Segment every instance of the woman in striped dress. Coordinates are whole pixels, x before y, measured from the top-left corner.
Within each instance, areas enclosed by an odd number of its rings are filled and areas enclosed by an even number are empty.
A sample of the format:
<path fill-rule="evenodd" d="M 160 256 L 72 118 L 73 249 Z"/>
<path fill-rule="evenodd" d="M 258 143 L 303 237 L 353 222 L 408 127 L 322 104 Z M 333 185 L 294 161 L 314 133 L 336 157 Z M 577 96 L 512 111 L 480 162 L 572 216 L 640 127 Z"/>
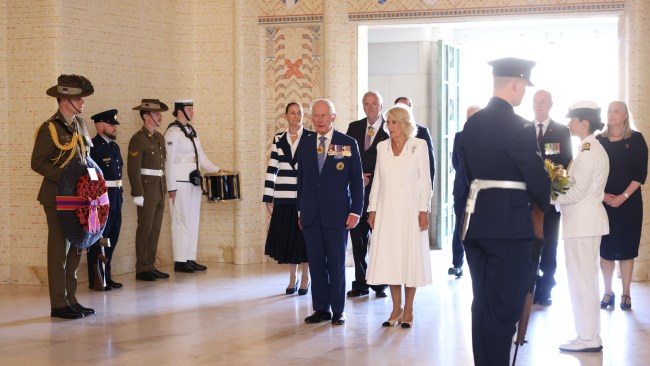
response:
<path fill-rule="evenodd" d="M 274 136 L 271 153 L 267 170 L 263 200 L 271 217 L 265 247 L 265 254 L 283 264 L 289 264 L 290 281 L 286 291 L 287 296 L 297 292 L 301 295 L 307 295 L 309 286 L 309 273 L 307 255 L 303 233 L 298 226 L 298 218 L 296 205 L 297 189 L 297 167 L 296 150 L 301 139 L 314 132 L 304 129 L 302 124 L 303 110 L 301 105 L 295 102 L 291 102 L 286 106 L 285 114 L 288 124 L 287 130 L 279 133 Z M 302 276 L 300 282 L 297 280 L 298 264 L 302 264 Z"/>

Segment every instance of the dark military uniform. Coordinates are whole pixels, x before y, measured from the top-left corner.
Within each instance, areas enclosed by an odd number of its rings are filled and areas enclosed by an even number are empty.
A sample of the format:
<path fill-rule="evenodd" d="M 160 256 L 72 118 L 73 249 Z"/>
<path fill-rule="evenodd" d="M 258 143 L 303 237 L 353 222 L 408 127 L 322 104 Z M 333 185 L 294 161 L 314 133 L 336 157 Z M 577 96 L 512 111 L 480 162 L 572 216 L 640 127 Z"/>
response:
<path fill-rule="evenodd" d="M 51 306 L 54 310 L 79 303 L 75 296 L 77 285 L 77 279 L 76 274 L 80 260 L 81 252 L 76 248 L 72 248 L 65 236 L 59 220 L 56 205 L 57 185 L 62 173 L 62 169 L 71 157 L 80 157 L 85 152 L 87 153 L 90 140 L 85 122 L 77 116 L 69 123 L 59 111 L 40 126 L 36 134 L 34 147 L 31 159 L 31 165 L 33 170 L 44 177 L 38 195 L 38 201 L 43 205 L 48 226 L 48 247 L 47 252 L 48 280 Z M 73 147 L 71 143 L 75 136 L 79 136 L 76 143 Z"/>
<path fill-rule="evenodd" d="M 156 131 L 150 132 L 144 127 L 134 134 L 129 143 L 129 153 L 127 163 L 128 174 L 132 190 L 132 197 L 144 196 L 144 206 L 137 206 L 138 220 L 138 225 L 136 233 L 136 273 L 155 271 L 154 265 L 164 209 L 164 198 L 167 192 L 164 171 L 166 156 L 164 135 Z"/>
<path fill-rule="evenodd" d="M 108 189 L 108 194 L 110 206 L 108 218 L 104 227 L 103 237 L 110 239 L 110 247 L 105 247 L 105 256 L 108 261 L 105 266 L 105 278 L 107 283 L 111 281 L 111 264 L 112 256 L 118 241 L 121 227 L 122 217 L 121 212 L 123 200 L 122 175 L 123 161 L 120 151 L 119 145 L 112 141 L 108 141 L 99 134 L 92 139 L 93 145 L 90 153 L 92 158 L 100 167 L 105 181 L 107 181 Z M 88 261 L 88 267 L 89 287 L 94 289 L 94 278 L 95 280 L 93 265 L 97 263 L 100 250 L 99 244 L 95 244 L 89 248 L 87 257 Z"/>

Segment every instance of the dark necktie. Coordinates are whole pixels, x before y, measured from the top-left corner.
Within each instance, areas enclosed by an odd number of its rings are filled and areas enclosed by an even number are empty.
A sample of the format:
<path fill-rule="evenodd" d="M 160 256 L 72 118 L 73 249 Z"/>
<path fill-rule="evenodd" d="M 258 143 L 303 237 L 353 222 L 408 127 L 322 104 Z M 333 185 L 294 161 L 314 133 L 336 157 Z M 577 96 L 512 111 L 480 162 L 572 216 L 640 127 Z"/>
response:
<path fill-rule="evenodd" d="M 538 143 L 540 144 L 542 143 L 543 135 L 543 124 L 541 123 L 538 124 L 539 129 L 537 137 Z"/>

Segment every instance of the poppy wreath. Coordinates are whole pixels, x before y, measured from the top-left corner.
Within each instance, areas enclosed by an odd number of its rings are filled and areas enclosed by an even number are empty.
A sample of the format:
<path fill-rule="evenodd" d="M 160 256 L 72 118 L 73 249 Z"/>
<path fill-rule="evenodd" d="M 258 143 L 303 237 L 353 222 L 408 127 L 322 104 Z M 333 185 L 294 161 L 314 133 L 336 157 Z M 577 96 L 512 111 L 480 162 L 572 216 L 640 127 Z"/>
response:
<path fill-rule="evenodd" d="M 85 159 L 75 156 L 63 169 L 57 184 L 56 207 L 63 232 L 67 240 L 75 247 L 81 250 L 88 248 L 101 238 L 109 212 L 109 206 L 108 191 L 100 167 L 90 158 Z M 97 174 L 97 180 L 91 180 L 89 173 L 91 167 Z"/>
<path fill-rule="evenodd" d="M 98 173 L 98 180 L 91 180 L 87 172 L 79 178 L 76 185 L 75 196 L 86 200 L 86 204 L 76 209 L 76 215 L 84 230 L 94 233 L 104 226 L 107 220 L 109 211 L 107 188 L 102 175 Z"/>

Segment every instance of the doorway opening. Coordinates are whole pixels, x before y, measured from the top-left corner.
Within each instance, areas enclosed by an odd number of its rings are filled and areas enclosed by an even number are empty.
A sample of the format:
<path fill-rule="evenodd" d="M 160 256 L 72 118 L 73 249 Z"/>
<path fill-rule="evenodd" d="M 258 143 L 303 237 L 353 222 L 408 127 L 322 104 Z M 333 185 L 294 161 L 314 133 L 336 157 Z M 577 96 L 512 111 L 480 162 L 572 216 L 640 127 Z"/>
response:
<path fill-rule="evenodd" d="M 529 121 L 533 119 L 532 99 L 535 92 L 541 88 L 552 93 L 554 104 L 550 114 L 555 121 L 566 123 L 565 115 L 570 105 L 579 100 L 593 100 L 604 108 L 611 101 L 619 98 L 619 69 L 618 18 L 612 16 L 556 19 L 524 19 L 518 20 L 423 24 L 368 26 L 360 26 L 360 41 L 359 94 L 369 90 L 378 91 L 384 98 L 384 109 L 392 105 L 394 99 L 400 96 L 408 96 L 413 100 L 416 122 L 429 128 L 435 145 L 436 169 L 430 231 L 431 247 L 435 249 L 450 248 L 454 224 L 452 188 L 454 173 L 451 163 L 451 152 L 455 133 L 463 128 L 467 106 L 474 104 L 485 106 L 492 95 L 492 76 L 488 61 L 503 57 L 518 57 L 537 61 L 531 77 L 535 87 L 528 88 L 525 98 L 514 111 Z M 367 76 L 367 88 L 363 86 Z"/>

